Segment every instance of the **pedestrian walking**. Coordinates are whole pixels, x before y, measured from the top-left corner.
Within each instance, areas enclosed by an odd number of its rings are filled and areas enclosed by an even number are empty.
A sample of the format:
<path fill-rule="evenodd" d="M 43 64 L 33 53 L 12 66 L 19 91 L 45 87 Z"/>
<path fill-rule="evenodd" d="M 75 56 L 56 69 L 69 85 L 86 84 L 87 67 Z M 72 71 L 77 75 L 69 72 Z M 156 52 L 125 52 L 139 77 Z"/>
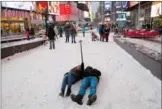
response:
<path fill-rule="evenodd" d="M 48 36 L 50 44 L 50 48 L 48 49 L 53 49 L 51 48 L 55 49 L 55 42 L 54 44 L 55 38 L 55 32 L 52 26 L 49 26 L 48 31 Z"/>
<path fill-rule="evenodd" d="M 83 26 L 82 29 L 83 37 L 85 37 L 85 26 Z"/>
<path fill-rule="evenodd" d="M 25 32 L 26 36 L 27 36 L 27 40 L 30 40 L 30 31 L 28 27 Z"/>
<path fill-rule="evenodd" d="M 85 94 L 87 88 L 90 87 L 90 92 L 88 96 L 88 98 L 87 105 L 91 105 L 92 103 L 96 101 L 97 97 L 96 93 L 96 89 L 99 82 L 99 77 L 101 76 L 101 72 L 97 69 L 94 69 L 90 66 L 88 66 L 85 70 L 83 76 L 83 78 L 81 82 L 80 88 L 77 95 L 72 94 L 71 97 L 72 101 L 76 102 L 81 105 L 83 104 L 82 101 L 83 98 Z"/>
<path fill-rule="evenodd" d="M 76 42 L 75 38 L 77 33 L 75 27 L 72 25 L 71 24 L 70 32 L 72 40 L 72 43 L 76 43 Z"/>
<path fill-rule="evenodd" d="M 108 42 L 110 30 L 110 25 L 108 24 L 106 24 L 104 30 L 104 35 L 103 42 L 106 38 L 106 42 Z"/>
<path fill-rule="evenodd" d="M 70 24 L 67 23 L 64 28 L 66 40 L 65 43 L 69 42 L 67 43 L 69 43 L 70 31 Z"/>
<path fill-rule="evenodd" d="M 60 35 L 61 38 L 62 36 L 63 31 L 61 25 L 58 30 L 58 31 Z"/>

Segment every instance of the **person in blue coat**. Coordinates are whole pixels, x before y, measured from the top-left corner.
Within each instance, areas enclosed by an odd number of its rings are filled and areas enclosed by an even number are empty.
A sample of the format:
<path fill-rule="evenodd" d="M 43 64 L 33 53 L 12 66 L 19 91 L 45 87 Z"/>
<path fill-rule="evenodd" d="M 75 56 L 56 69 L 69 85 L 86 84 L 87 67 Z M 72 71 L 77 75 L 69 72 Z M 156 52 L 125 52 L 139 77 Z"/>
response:
<path fill-rule="evenodd" d="M 97 97 L 96 93 L 96 89 L 99 82 L 99 77 L 101 76 L 101 72 L 97 69 L 94 69 L 90 66 L 88 66 L 85 70 L 84 72 L 82 81 L 80 86 L 80 90 L 79 90 L 77 95 L 72 94 L 71 97 L 72 101 L 73 101 L 81 105 L 83 104 L 82 101 L 82 100 L 87 88 L 90 87 L 90 92 L 88 96 L 88 98 L 87 105 L 91 105 L 92 103 L 96 101 Z"/>

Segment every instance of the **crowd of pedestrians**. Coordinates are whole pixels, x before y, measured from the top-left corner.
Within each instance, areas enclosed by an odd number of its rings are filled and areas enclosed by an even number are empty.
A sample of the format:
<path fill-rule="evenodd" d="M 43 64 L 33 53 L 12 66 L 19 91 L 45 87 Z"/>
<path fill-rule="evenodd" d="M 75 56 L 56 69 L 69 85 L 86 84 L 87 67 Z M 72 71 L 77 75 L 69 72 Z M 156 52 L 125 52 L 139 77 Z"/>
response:
<path fill-rule="evenodd" d="M 109 40 L 110 28 L 110 24 L 101 24 L 101 26 L 99 27 L 100 41 L 104 42 L 106 38 L 106 42 L 110 41 Z"/>

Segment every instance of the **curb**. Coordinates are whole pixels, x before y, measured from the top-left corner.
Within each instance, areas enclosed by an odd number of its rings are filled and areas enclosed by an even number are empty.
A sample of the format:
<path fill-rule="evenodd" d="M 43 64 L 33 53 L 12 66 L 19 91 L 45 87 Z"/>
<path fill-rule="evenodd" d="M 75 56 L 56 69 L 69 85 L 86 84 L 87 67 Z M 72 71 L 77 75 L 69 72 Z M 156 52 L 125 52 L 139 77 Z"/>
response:
<path fill-rule="evenodd" d="M 17 53 L 29 50 L 37 47 L 43 44 L 45 42 L 42 40 L 40 41 L 29 43 L 24 44 L 20 45 L 13 46 L 9 47 L 1 48 L 1 59 L 6 58 L 6 57 L 14 55 L 16 53 Z"/>
<path fill-rule="evenodd" d="M 115 37 L 114 36 L 114 41 L 123 49 L 128 53 L 135 59 L 143 66 L 147 69 L 149 69 L 152 73 L 152 74 L 161 80 L 162 80 L 161 73 L 161 59 L 157 59 L 153 57 L 152 57 L 148 54 L 145 53 L 147 52 L 142 52 L 141 49 L 140 51 L 138 47 L 135 47 L 135 45 L 127 42 L 123 42 L 119 41 L 119 39 Z"/>

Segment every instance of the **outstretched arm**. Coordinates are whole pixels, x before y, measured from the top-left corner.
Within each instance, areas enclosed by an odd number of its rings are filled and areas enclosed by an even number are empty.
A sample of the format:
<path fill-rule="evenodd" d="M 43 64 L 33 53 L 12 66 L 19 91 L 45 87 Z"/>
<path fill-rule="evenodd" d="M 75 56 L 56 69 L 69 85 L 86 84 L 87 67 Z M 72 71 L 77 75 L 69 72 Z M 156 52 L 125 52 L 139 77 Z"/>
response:
<path fill-rule="evenodd" d="M 84 71 L 84 63 L 85 62 L 81 63 L 81 70 Z"/>

